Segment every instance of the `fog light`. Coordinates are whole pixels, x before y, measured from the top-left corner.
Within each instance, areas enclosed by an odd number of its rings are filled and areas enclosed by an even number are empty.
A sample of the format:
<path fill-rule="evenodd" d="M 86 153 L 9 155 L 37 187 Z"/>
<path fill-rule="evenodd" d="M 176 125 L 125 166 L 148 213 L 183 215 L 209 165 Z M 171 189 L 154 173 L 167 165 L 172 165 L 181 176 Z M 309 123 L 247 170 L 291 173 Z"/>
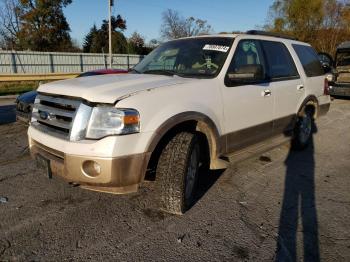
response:
<path fill-rule="evenodd" d="M 97 162 L 89 160 L 90 161 L 85 161 L 82 166 L 82 167 L 84 174 L 90 177 L 96 177 L 100 175 L 101 173 L 101 167 Z"/>

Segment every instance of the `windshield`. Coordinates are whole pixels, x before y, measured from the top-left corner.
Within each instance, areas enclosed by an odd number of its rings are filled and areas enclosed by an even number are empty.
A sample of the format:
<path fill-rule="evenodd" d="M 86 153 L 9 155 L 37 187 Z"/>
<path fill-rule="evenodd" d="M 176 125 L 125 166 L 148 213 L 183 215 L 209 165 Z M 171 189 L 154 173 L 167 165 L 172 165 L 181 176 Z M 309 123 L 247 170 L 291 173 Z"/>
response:
<path fill-rule="evenodd" d="M 339 66 L 350 66 L 350 50 L 346 51 L 339 52 L 337 53 L 336 64 L 337 68 Z"/>
<path fill-rule="evenodd" d="M 139 64 L 135 66 L 134 71 L 138 73 L 153 74 L 178 75 L 184 77 L 205 77 L 212 78 L 218 75 L 226 59 L 233 42 L 233 38 L 219 37 L 206 37 L 202 38 L 192 38 L 172 41 L 164 44 L 157 48 L 146 57 Z"/>

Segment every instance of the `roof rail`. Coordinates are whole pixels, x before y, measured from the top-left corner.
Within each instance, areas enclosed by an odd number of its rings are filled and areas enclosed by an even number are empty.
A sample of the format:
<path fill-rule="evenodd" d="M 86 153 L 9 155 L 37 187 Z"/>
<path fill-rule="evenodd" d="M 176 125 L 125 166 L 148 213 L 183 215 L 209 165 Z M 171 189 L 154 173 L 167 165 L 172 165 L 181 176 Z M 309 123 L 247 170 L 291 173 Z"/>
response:
<path fill-rule="evenodd" d="M 285 35 L 278 33 L 273 32 L 269 32 L 257 30 L 250 30 L 246 32 L 246 34 L 253 35 L 257 35 L 268 36 L 282 38 L 293 40 L 299 40 L 296 38 L 291 36 Z"/>

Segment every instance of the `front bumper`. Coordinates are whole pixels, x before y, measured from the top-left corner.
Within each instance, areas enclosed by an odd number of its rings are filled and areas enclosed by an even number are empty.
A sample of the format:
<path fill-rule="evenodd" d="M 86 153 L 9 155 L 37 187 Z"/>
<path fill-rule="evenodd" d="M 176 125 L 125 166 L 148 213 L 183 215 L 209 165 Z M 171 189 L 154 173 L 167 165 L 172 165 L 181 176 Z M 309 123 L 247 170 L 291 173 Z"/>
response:
<path fill-rule="evenodd" d="M 138 190 L 139 184 L 143 181 L 151 153 L 145 153 L 112 158 L 96 157 L 90 157 L 66 154 L 62 152 L 49 148 L 31 139 L 29 140 L 31 156 L 35 158 L 40 157 L 48 160 L 50 170 L 52 175 L 60 177 L 67 181 L 77 184 L 86 189 L 117 194 L 122 194 L 134 192 Z M 95 161 L 100 167 L 100 173 L 96 176 L 89 175 L 83 164 L 90 161 Z"/>
<path fill-rule="evenodd" d="M 27 124 L 30 122 L 31 117 L 31 113 L 28 113 L 16 110 L 16 120 L 23 122 Z"/>
<path fill-rule="evenodd" d="M 16 103 L 16 120 L 18 120 L 24 122 L 28 124 L 30 122 L 32 109 L 33 105 L 32 104 L 28 104 L 20 101 Z"/>
<path fill-rule="evenodd" d="M 337 96 L 350 96 L 350 84 L 342 84 L 336 83 L 332 85 L 330 85 L 330 95 Z"/>

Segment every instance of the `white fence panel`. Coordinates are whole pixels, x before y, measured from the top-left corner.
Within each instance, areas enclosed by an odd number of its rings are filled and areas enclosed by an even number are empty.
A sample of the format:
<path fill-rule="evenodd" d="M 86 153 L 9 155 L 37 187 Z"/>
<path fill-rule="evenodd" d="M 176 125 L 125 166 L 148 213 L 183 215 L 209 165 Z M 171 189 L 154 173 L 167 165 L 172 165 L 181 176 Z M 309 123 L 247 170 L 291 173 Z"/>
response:
<path fill-rule="evenodd" d="M 0 50 L 0 74 L 34 74 L 57 73 L 73 73 L 84 72 L 99 69 L 107 68 L 109 60 L 108 55 L 104 54 L 74 53 L 44 52 L 20 51 L 6 51 Z M 134 66 L 142 60 L 143 56 L 138 55 L 118 54 L 114 54 L 112 60 L 113 62 L 112 67 L 118 69 L 128 69 Z"/>

